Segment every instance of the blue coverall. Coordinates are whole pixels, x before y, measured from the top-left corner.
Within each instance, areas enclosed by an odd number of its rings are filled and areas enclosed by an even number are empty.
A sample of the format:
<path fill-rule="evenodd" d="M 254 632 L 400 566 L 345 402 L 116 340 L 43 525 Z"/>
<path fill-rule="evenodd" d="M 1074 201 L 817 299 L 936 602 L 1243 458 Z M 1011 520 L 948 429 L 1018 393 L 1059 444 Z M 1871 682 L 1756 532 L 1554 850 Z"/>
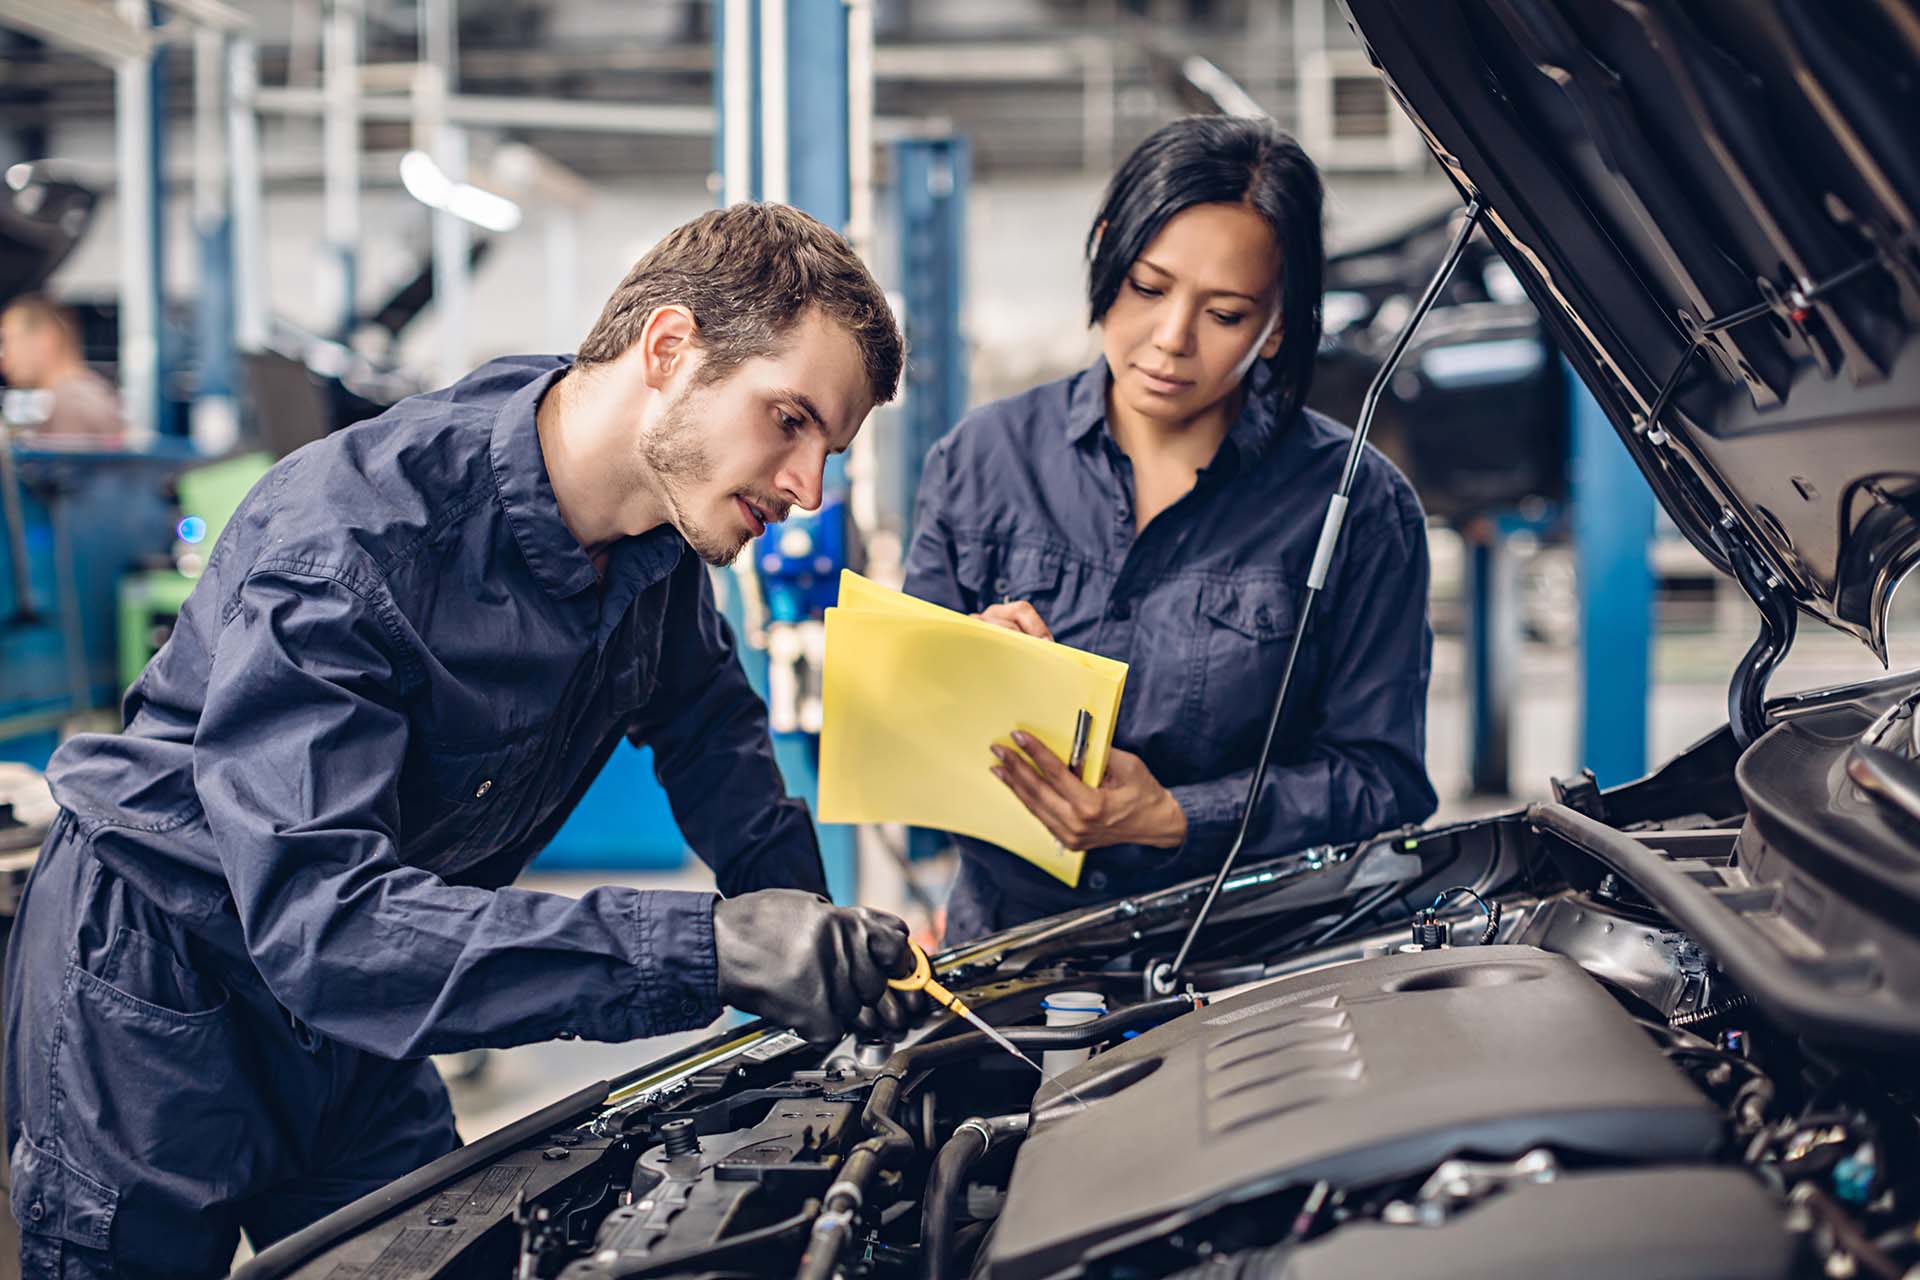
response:
<path fill-rule="evenodd" d="M 26 1275 L 223 1273 L 242 1227 L 258 1247 L 448 1151 L 457 1143 L 446 1095 L 425 1054 L 573 1036 L 619 1041 L 700 1026 L 718 1015 L 711 894 L 601 887 L 577 899 L 507 887 L 566 817 L 622 737 L 651 747 L 681 829 L 729 895 L 779 885 L 825 892 L 816 840 L 805 805 L 786 797 L 771 751 L 764 706 L 748 687 L 702 564 L 670 526 L 614 545 L 602 579 L 560 517 L 535 428 L 535 408 L 566 360 L 512 357 L 288 456 L 251 491 L 225 530 L 170 639 L 126 697 L 124 734 L 75 737 L 55 754 L 48 776 L 62 810 L 29 883 L 9 954 L 6 987 L 5 1123 Z"/>
<path fill-rule="evenodd" d="M 1277 424 L 1266 364 L 1257 364 L 1240 414 L 1193 488 L 1136 533 L 1131 466 L 1106 427 L 1107 365 L 1101 359 L 1082 372 L 974 410 L 929 452 L 919 490 L 905 587 L 913 595 L 968 613 L 1005 601 L 1030 601 L 1059 641 L 1130 665 L 1114 744 L 1137 755 L 1182 806 L 1188 837 L 1177 850 L 1120 845 L 1089 853 L 1080 886 L 1069 887 L 995 846 L 965 838 L 946 923 L 949 944 L 1102 899 L 1153 889 L 1216 869 L 1234 834 L 1298 615 L 1320 528 L 1352 438 L 1350 431 L 1311 411 Z M 1427 817 L 1437 804 L 1424 764 L 1426 694 L 1431 664 L 1425 519 L 1410 484 L 1383 456 L 1364 451 L 1342 540 L 1312 623 L 1245 849 L 1249 859 L 1355 838 Z"/>

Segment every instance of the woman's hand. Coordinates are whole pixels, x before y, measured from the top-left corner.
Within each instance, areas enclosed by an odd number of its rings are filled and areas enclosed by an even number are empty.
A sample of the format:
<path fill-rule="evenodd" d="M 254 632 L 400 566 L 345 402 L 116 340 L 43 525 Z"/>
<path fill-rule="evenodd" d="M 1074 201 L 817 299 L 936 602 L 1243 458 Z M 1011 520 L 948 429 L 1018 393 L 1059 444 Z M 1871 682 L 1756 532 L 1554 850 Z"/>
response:
<path fill-rule="evenodd" d="M 1168 848 L 1177 847 L 1185 841 L 1187 824 L 1184 812 L 1170 792 L 1155 779 L 1140 756 L 1115 748 L 1109 752 L 1106 774 L 1098 788 L 1085 785 L 1046 745 L 1018 730 L 1011 735 L 1026 757 L 995 744 L 992 750 L 999 763 L 991 770 L 1067 849 L 1084 850 L 1129 843 Z"/>
<path fill-rule="evenodd" d="M 1031 604 L 1023 600 L 992 605 L 971 617 L 1048 641 L 1055 639 L 1050 630 Z"/>

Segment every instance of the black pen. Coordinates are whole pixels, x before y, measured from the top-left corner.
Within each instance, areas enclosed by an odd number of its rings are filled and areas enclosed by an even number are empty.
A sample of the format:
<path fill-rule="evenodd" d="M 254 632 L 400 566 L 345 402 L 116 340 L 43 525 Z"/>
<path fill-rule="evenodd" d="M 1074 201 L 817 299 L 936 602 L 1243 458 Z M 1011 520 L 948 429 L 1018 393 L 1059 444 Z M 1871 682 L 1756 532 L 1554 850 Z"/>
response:
<path fill-rule="evenodd" d="M 1077 711 L 1076 725 L 1068 760 L 1068 769 L 1078 779 L 1084 764 L 1092 722 L 1091 714 L 1083 708 Z M 1063 854 L 1065 851 L 1063 842 L 1055 840 L 1055 854 Z"/>
<path fill-rule="evenodd" d="M 1076 725 L 1068 762 L 1069 769 L 1078 778 L 1084 765 L 1092 722 L 1092 717 L 1088 711 L 1082 709 L 1077 712 Z"/>

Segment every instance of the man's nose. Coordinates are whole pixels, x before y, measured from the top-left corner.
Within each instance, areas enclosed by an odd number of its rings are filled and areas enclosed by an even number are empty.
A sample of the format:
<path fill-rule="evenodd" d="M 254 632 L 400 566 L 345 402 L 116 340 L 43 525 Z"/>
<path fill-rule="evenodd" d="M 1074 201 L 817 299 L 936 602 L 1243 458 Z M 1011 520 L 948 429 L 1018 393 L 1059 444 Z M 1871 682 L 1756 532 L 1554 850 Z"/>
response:
<path fill-rule="evenodd" d="M 823 497 L 826 450 L 822 446 L 801 449 L 790 457 L 786 466 L 775 480 L 782 494 L 796 507 L 809 512 L 816 510 L 821 504 Z"/>

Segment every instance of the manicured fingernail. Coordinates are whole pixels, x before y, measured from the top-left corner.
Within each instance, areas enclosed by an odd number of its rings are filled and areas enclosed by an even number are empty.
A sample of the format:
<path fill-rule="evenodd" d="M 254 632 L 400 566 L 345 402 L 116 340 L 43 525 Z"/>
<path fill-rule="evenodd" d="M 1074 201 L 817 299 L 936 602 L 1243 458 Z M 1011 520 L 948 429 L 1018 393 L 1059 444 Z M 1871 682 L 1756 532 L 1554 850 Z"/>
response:
<path fill-rule="evenodd" d="M 998 767 L 994 767 L 989 770 L 995 777 L 1004 783 L 1007 781 L 1007 776 L 1006 771 Z"/>
<path fill-rule="evenodd" d="M 1003 761 L 1007 758 L 1007 754 L 1004 748 L 996 744 L 990 747 L 990 749 L 995 758 Z"/>
<path fill-rule="evenodd" d="M 1014 741 L 1023 748 L 1030 744 L 1030 739 L 1024 732 L 1015 730 L 1011 735 Z"/>

